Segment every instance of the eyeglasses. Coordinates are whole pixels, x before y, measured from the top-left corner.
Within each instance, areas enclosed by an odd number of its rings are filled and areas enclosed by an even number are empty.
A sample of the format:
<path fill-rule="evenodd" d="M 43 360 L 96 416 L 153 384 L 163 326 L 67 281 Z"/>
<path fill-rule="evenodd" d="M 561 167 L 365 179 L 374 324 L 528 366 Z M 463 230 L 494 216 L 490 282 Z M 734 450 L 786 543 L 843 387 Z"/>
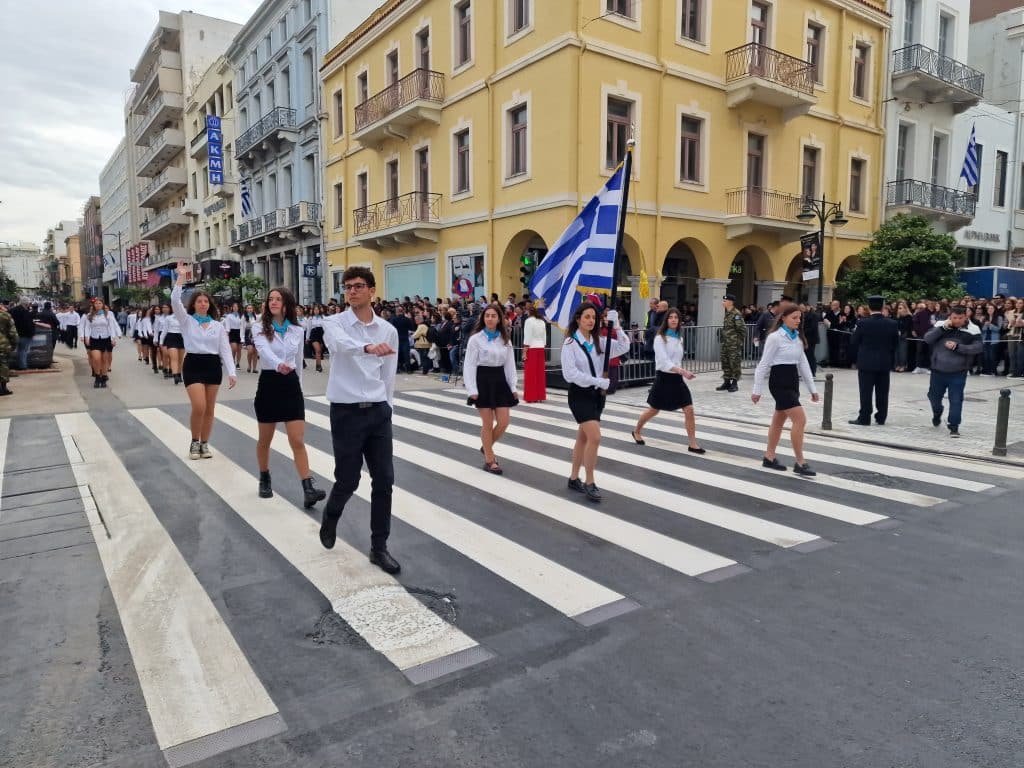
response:
<path fill-rule="evenodd" d="M 352 283 L 350 284 L 344 284 L 343 288 L 345 292 L 359 291 L 368 287 L 368 283 Z"/>

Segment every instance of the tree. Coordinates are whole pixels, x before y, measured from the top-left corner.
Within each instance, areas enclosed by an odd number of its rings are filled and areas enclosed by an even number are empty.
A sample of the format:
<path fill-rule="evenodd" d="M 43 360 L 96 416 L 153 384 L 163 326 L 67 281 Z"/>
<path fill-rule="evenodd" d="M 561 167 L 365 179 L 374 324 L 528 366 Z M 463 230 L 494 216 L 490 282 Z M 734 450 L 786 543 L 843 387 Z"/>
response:
<path fill-rule="evenodd" d="M 865 303 L 869 295 L 880 294 L 889 299 L 903 298 L 913 300 L 922 298 L 939 299 L 955 299 L 963 296 L 964 292 L 958 281 L 955 264 L 960 255 L 954 237 L 936 232 L 924 217 L 899 214 L 875 231 L 872 243 L 860 252 L 861 268 L 850 272 L 837 282 L 836 297 L 843 301 L 856 304 Z"/>
<path fill-rule="evenodd" d="M 156 293 L 153 288 L 147 286 L 129 285 L 115 288 L 111 291 L 114 295 L 122 304 L 130 306 L 148 306 L 156 295 Z"/>
<path fill-rule="evenodd" d="M 266 284 L 261 277 L 253 275 L 241 275 L 233 278 L 211 278 L 204 283 L 205 290 L 214 296 L 218 296 L 232 300 L 237 299 L 242 302 L 260 300 L 264 296 L 266 289 Z"/>
<path fill-rule="evenodd" d="M 16 281 L 10 277 L 2 267 L 0 267 L 0 296 L 9 297 L 13 298 L 18 296 L 20 292 Z"/>

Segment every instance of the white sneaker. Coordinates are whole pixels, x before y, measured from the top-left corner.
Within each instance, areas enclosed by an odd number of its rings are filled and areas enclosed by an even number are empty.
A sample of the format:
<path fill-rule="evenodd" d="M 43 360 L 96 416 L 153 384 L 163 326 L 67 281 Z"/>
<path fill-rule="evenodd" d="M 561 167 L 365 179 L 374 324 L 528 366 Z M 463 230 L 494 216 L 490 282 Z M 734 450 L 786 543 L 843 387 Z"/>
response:
<path fill-rule="evenodd" d="M 201 458 L 206 459 L 212 458 L 212 452 L 211 452 L 207 442 L 200 442 L 199 452 Z"/>
<path fill-rule="evenodd" d="M 201 445 L 200 441 L 196 440 L 192 440 L 190 444 L 189 455 L 190 460 L 197 460 L 201 458 Z"/>

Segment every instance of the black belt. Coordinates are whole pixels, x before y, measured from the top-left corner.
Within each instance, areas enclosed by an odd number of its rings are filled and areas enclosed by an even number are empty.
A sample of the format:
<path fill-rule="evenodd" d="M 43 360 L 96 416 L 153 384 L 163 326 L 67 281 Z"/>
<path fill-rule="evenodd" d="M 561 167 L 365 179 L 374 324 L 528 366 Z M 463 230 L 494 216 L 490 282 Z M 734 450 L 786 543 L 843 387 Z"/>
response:
<path fill-rule="evenodd" d="M 387 401 L 380 401 L 378 402 L 341 403 L 331 403 L 331 409 L 355 410 L 383 406 L 388 404 Z"/>

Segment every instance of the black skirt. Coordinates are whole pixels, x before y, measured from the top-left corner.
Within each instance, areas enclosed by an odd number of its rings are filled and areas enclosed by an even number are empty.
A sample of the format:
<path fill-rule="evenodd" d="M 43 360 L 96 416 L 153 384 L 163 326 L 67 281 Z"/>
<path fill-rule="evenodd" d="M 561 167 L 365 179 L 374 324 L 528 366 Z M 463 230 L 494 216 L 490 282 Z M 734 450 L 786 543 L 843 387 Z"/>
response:
<path fill-rule="evenodd" d="M 139 340 L 143 346 L 152 346 L 152 340 L 150 337 L 143 335 L 139 336 Z"/>
<path fill-rule="evenodd" d="M 800 406 L 799 395 L 799 387 L 800 383 L 797 365 L 793 364 L 780 364 L 771 367 L 768 384 L 770 392 L 775 401 L 775 407 L 777 411 L 783 411 Z"/>
<path fill-rule="evenodd" d="M 298 375 L 294 370 L 286 375 L 273 370 L 263 369 L 260 374 L 254 404 L 257 421 L 261 423 L 277 423 L 300 420 L 304 420 L 305 416 L 303 395 Z"/>
<path fill-rule="evenodd" d="M 186 388 L 192 384 L 215 385 L 221 385 L 223 375 L 221 361 L 218 354 L 186 353 L 182 367 L 182 379 Z"/>
<path fill-rule="evenodd" d="M 87 348 L 92 351 L 112 352 L 113 346 L 111 338 L 102 338 L 92 337 Z"/>
<path fill-rule="evenodd" d="M 519 402 L 514 393 L 510 389 L 506 379 L 503 366 L 479 366 L 476 370 L 476 382 L 478 393 L 476 400 L 470 402 L 478 408 L 485 408 L 490 409 L 516 406 Z"/>
<path fill-rule="evenodd" d="M 658 371 L 655 376 L 655 380 L 650 390 L 647 400 L 649 406 L 657 410 L 674 411 L 693 405 L 692 395 L 682 376 L 673 373 Z"/>
<path fill-rule="evenodd" d="M 321 325 L 321 327 L 315 327 L 310 330 L 309 339 L 310 344 L 315 342 L 323 344 L 324 338 L 324 329 Z"/>
<path fill-rule="evenodd" d="M 244 335 L 244 346 L 253 346 L 252 331 L 247 329 Z"/>
<path fill-rule="evenodd" d="M 178 333 L 165 333 L 163 341 L 163 347 L 170 349 L 184 349 L 184 343 L 182 334 Z"/>
<path fill-rule="evenodd" d="M 585 388 L 574 384 L 570 384 L 568 394 L 568 401 L 571 413 L 578 424 L 590 421 L 600 421 L 605 403 L 605 396 L 593 388 Z"/>
<path fill-rule="evenodd" d="M 229 339 L 229 343 L 234 344 L 241 344 L 241 333 L 240 329 L 231 329 L 228 333 Z"/>

